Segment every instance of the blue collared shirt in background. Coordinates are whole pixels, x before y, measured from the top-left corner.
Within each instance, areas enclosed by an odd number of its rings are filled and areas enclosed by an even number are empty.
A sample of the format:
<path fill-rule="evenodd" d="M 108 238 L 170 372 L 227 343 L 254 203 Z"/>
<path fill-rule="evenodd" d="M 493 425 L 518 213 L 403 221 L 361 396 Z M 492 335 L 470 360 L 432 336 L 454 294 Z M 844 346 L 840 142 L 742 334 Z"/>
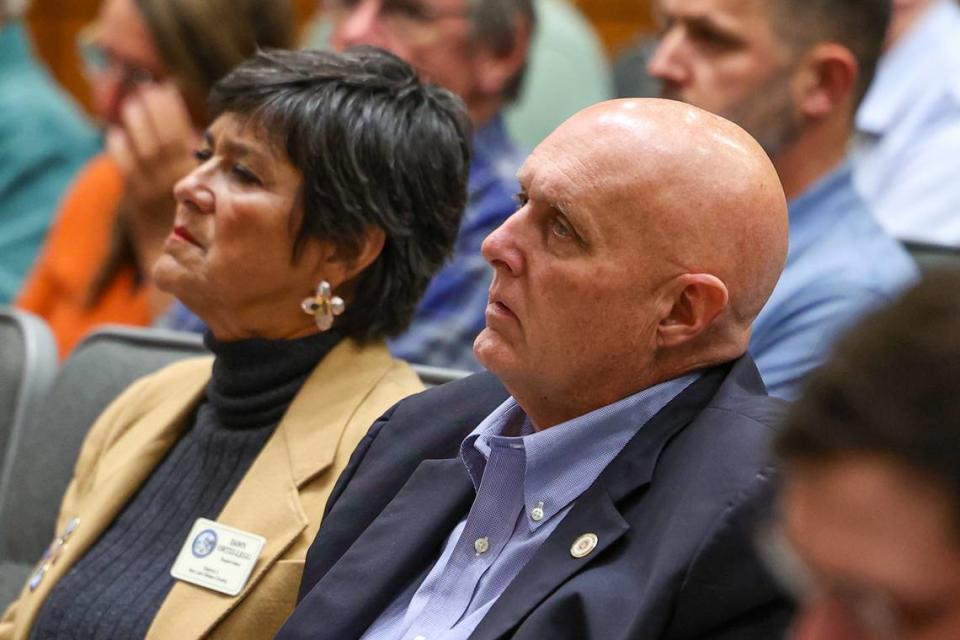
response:
<path fill-rule="evenodd" d="M 0 25 L 0 304 L 9 303 L 18 292 L 43 243 L 66 188 L 83 165 L 101 146 L 100 136 L 84 118 L 78 108 L 34 57 L 24 26 L 19 20 Z"/>
<path fill-rule="evenodd" d="M 879 221 L 892 234 L 901 239 L 960 246 L 960 90 L 960 8 L 953 0 L 940 0 L 931 7 L 882 59 L 875 78 L 858 112 L 856 121 L 860 142 L 854 154 L 855 183 Z"/>
<path fill-rule="evenodd" d="M 755 360 L 770 394 L 790 400 L 797 396 L 803 378 L 829 355 L 831 345 L 848 325 L 874 306 L 891 300 L 899 291 L 917 278 L 916 266 L 902 246 L 881 229 L 853 187 L 850 165 L 844 164 L 789 203 L 789 252 L 783 273 L 772 295 L 754 323 L 749 351 Z"/>
<path fill-rule="evenodd" d="M 460 456 L 478 492 L 468 515 L 450 534 L 441 555 L 421 584 L 412 584 L 381 615 L 362 637 L 366 640 L 465 640 L 571 509 L 576 499 L 592 485 L 603 470 L 655 414 L 700 376 L 692 373 L 660 384 L 569 421 L 535 433 L 527 416 L 512 397 L 502 404 L 462 442 Z"/>
<path fill-rule="evenodd" d="M 511 142 L 502 120 L 498 115 L 475 133 L 473 160 L 470 167 L 468 200 L 452 259 L 435 275 L 417 309 L 411 327 L 402 335 L 389 341 L 390 351 L 397 357 L 411 362 L 467 370 L 477 370 L 481 368 L 473 356 L 472 344 L 485 325 L 484 317 L 493 271 L 480 254 L 480 247 L 485 237 L 507 219 L 517 208 L 515 197 L 519 189 L 516 174 L 524 159 Z"/>

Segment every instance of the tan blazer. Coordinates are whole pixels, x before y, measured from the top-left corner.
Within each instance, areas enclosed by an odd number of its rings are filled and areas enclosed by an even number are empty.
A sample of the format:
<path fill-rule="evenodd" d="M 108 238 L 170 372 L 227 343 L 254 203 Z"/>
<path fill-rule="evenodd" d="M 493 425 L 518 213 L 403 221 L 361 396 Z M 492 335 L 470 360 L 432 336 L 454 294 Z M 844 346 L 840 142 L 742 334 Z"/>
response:
<path fill-rule="evenodd" d="M 395 402 L 424 388 L 408 365 L 392 359 L 383 343 L 363 347 L 344 339 L 314 370 L 216 520 L 223 524 L 266 537 L 266 544 L 247 584 L 239 596 L 232 597 L 178 581 L 160 608 L 148 632 L 147 638 L 182 640 L 197 638 L 272 638 L 294 607 L 305 555 L 316 534 L 329 493 L 352 452 L 373 422 Z M 28 638 L 31 626 L 51 588 L 94 544 L 180 436 L 201 399 L 210 376 L 212 357 L 181 361 L 133 384 L 96 421 L 85 441 L 58 517 L 57 535 L 73 517 L 80 520 L 55 563 L 33 592 L 26 586 L 0 622 L 0 640 Z"/>

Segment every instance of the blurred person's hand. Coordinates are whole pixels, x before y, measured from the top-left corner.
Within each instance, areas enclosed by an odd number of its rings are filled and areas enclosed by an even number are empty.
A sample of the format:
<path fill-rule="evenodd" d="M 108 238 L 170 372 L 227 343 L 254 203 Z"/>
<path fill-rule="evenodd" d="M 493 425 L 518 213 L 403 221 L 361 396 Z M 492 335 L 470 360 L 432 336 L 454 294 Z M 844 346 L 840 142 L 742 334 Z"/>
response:
<path fill-rule="evenodd" d="M 147 275 L 162 251 L 163 243 L 171 231 L 175 208 L 173 189 L 176 182 L 191 171 L 195 165 L 193 153 L 199 143 L 199 136 L 193 127 L 186 104 L 176 87 L 170 81 L 142 86 L 124 102 L 122 109 L 122 126 L 110 127 L 107 133 L 107 150 L 122 170 L 126 186 L 122 210 L 134 243 L 138 261 L 143 272 Z"/>

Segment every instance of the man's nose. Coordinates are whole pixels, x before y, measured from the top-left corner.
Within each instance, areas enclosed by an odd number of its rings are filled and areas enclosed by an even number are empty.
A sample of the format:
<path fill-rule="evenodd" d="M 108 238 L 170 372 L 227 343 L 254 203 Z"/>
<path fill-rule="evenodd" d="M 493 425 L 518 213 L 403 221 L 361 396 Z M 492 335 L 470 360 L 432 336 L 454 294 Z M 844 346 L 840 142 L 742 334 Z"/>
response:
<path fill-rule="evenodd" d="M 788 636 L 788 640 L 875 640 L 856 627 L 831 598 L 815 597 L 809 602 L 805 603 L 799 608 Z"/>
<path fill-rule="evenodd" d="M 519 275 L 523 271 L 525 264 L 521 234 L 526 221 L 524 217 L 524 209 L 522 208 L 517 212 L 513 214 L 485 238 L 481 246 L 481 253 L 485 260 L 496 269 L 505 270 L 512 275 Z"/>
<path fill-rule="evenodd" d="M 331 43 L 334 49 L 339 51 L 354 46 L 367 44 L 386 48 L 381 32 L 380 23 L 381 0 L 362 0 L 350 9 L 344 9 L 342 14 L 334 18 L 333 31 L 331 35 Z"/>
<path fill-rule="evenodd" d="M 678 85 L 687 83 L 690 75 L 689 66 L 685 58 L 685 44 L 683 35 L 678 27 L 673 27 L 664 33 L 647 65 L 648 74 L 663 81 Z"/>

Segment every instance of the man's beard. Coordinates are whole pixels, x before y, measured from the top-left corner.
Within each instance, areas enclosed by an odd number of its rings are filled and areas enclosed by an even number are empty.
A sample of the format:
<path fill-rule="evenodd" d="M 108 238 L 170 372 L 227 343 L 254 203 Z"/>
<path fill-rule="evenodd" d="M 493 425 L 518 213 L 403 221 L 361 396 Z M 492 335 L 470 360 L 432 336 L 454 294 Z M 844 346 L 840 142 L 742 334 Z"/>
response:
<path fill-rule="evenodd" d="M 740 126 L 756 139 L 770 157 L 775 159 L 788 146 L 795 141 L 803 129 L 802 117 L 793 101 L 790 84 L 793 75 L 786 70 L 776 73 L 762 86 L 727 109 L 725 113 L 719 114 Z"/>
<path fill-rule="evenodd" d="M 792 69 L 784 68 L 773 73 L 768 81 L 724 110 L 715 113 L 737 124 L 755 138 L 768 155 L 773 159 L 798 137 L 803 129 L 802 119 L 792 99 L 790 83 L 793 76 Z M 665 87 L 661 97 L 685 101 L 681 93 Z"/>

